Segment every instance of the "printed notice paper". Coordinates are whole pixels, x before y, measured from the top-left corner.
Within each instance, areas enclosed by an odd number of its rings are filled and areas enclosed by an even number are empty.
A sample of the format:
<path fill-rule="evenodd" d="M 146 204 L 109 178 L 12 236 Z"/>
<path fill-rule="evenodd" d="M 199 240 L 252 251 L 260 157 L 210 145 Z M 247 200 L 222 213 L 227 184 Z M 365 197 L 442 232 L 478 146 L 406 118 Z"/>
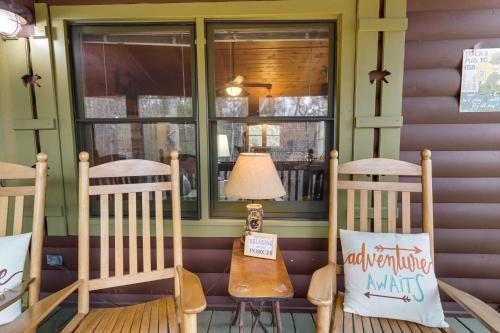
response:
<path fill-rule="evenodd" d="M 245 237 L 245 242 L 244 255 L 268 259 L 276 260 L 277 244 L 277 235 L 264 233 L 253 232 Z"/>
<path fill-rule="evenodd" d="M 463 51 L 462 73 L 460 99 L 460 112 L 491 112 L 500 111 L 500 48 L 488 48 L 486 49 L 468 49 Z"/>

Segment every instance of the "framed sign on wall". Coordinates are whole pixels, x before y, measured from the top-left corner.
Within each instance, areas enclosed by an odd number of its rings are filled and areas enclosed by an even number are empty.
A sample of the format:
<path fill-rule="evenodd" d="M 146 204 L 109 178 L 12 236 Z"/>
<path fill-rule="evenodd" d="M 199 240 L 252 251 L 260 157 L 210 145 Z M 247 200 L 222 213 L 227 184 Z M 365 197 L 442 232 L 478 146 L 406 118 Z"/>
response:
<path fill-rule="evenodd" d="M 483 49 L 468 49 L 463 51 L 462 73 L 460 99 L 460 112 L 500 112 L 500 48 L 487 48 Z"/>

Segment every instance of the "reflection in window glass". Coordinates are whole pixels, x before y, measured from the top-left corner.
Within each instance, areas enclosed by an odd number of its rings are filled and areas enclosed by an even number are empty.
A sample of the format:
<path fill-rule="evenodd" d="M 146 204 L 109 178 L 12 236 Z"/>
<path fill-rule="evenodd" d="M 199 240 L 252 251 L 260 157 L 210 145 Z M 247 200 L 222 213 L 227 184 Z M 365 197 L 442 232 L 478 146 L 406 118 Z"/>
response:
<path fill-rule="evenodd" d="M 197 217 L 197 138 L 196 118 L 193 107 L 195 100 L 193 93 L 194 30 L 192 26 L 150 25 L 96 25 L 88 26 L 76 25 L 71 27 L 76 102 L 75 107 L 75 115 L 78 131 L 79 150 L 86 150 L 91 154 L 90 163 L 96 165 L 122 159 L 146 159 L 170 163 L 170 152 L 178 149 L 180 158 L 181 186 L 183 217 Z M 115 178 L 112 182 L 133 181 Z"/>
<path fill-rule="evenodd" d="M 139 117 L 188 117 L 192 115 L 192 101 L 191 97 L 165 96 L 138 96 L 138 113 Z"/>
<path fill-rule="evenodd" d="M 326 22 L 313 23 L 254 23 L 250 24 L 226 23 L 212 23 L 207 26 L 208 47 L 209 81 L 212 86 L 209 92 L 212 140 L 222 136 L 227 139 L 229 156 L 211 156 L 217 166 L 214 170 L 212 192 L 212 215 L 223 217 L 244 215 L 244 202 L 224 196 L 224 187 L 239 154 L 243 152 L 270 153 L 287 192 L 285 197 L 276 199 L 274 205 L 263 202 L 267 216 L 288 217 L 292 218 L 326 216 L 327 206 L 325 195 L 328 162 L 324 153 L 331 148 L 333 141 L 333 109 L 334 45 L 333 41 L 334 24 Z M 234 204 L 240 204 L 241 213 Z"/>
<path fill-rule="evenodd" d="M 328 96 L 303 96 L 301 97 L 297 96 L 293 97 L 287 96 L 281 97 L 261 97 L 259 101 L 259 114 L 262 116 L 289 116 L 291 117 L 328 116 Z"/>
<path fill-rule="evenodd" d="M 88 97 L 84 97 L 84 110 L 86 118 L 127 118 L 126 101 L 126 96 L 119 96 L 97 97 L 90 97 L 86 96 Z"/>
<path fill-rule="evenodd" d="M 248 116 L 248 98 L 244 97 L 216 97 L 216 110 L 217 116 L 222 117 L 244 117 Z"/>

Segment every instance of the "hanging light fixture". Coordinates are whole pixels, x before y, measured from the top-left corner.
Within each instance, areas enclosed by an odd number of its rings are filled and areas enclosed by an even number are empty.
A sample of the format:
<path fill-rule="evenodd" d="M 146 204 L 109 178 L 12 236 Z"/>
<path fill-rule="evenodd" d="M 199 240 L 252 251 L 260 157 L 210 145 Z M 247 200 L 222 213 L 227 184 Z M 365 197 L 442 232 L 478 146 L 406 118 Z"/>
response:
<path fill-rule="evenodd" d="M 243 82 L 244 78 L 240 75 L 234 78 L 235 56 L 234 43 L 230 41 L 230 63 L 231 77 L 231 81 L 226 84 L 226 86 L 225 90 L 228 95 L 232 97 L 236 97 L 240 95 L 241 94 L 243 90 L 241 86 L 242 81 Z"/>
<path fill-rule="evenodd" d="M 17 3 L 13 0 L 0 0 L 0 34 L 4 36 L 15 36 L 20 30 L 24 25 L 32 23 L 33 19 L 33 16 L 29 9 Z"/>

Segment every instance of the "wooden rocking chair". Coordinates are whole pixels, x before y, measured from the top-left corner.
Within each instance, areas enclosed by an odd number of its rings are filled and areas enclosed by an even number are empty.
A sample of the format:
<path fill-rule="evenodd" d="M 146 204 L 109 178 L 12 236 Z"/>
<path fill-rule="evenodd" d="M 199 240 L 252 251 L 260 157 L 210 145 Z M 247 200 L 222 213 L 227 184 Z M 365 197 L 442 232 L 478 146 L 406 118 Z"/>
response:
<path fill-rule="evenodd" d="M 196 314 L 204 310 L 206 306 L 206 302 L 199 278 L 182 267 L 182 250 L 179 163 L 177 152 L 172 152 L 170 166 L 158 162 L 143 160 L 126 160 L 111 162 L 89 168 L 89 154 L 83 151 L 79 157 L 79 260 L 78 280 L 64 289 L 47 297 L 33 306 L 0 332 L 28 332 L 33 329 L 57 306 L 78 288 L 78 312 L 61 332 L 132 332 L 179 332 L 192 333 L 197 331 Z M 89 309 L 89 292 L 97 290 L 164 279 L 174 278 L 175 298 L 171 296 L 143 304 L 121 307 Z M 95 195 L 100 197 L 100 278 L 89 279 L 89 211 L 90 197 Z M 171 191 L 172 203 L 173 247 L 174 267 L 166 268 L 164 261 L 163 199 L 165 191 Z M 171 180 L 129 184 L 91 185 L 89 179 L 139 177 L 142 182 L 144 178 L 157 180 L 170 175 Z M 114 276 L 110 275 L 109 246 L 109 196 L 114 196 Z M 124 269 L 123 230 L 123 194 L 128 195 L 128 232 L 129 236 L 128 273 Z M 136 205 L 137 193 L 141 194 L 142 210 L 142 272 L 138 261 L 137 230 L 137 212 Z M 150 218 L 150 196 L 154 192 L 156 263 L 152 269 Z"/>
<path fill-rule="evenodd" d="M 347 190 L 347 229 L 355 230 L 355 205 L 356 191 L 359 191 L 359 230 L 364 231 L 383 232 L 382 221 L 382 192 L 387 192 L 387 232 L 396 232 L 397 206 L 397 193 L 402 192 L 402 233 L 411 233 L 410 216 L 410 192 L 422 193 L 422 222 L 423 232 L 428 233 L 431 241 L 431 249 L 433 257 L 433 213 L 431 151 L 423 149 L 421 165 L 395 160 L 377 158 L 360 160 L 338 165 L 338 151 L 332 151 L 330 155 L 329 242 L 328 255 L 328 265 L 319 269 L 313 274 L 308 293 L 308 300 L 317 306 L 317 332 L 353 333 L 372 332 L 402 333 L 453 332 L 452 328 L 444 329 L 431 328 L 411 322 L 381 318 L 365 317 L 343 312 L 344 293 L 337 291 L 337 274 L 343 274 L 343 266 L 337 263 L 337 234 L 338 190 Z M 440 289 L 463 307 L 473 316 L 493 332 L 500 332 L 500 314 L 480 300 L 441 281 L 437 281 Z M 413 176 L 420 177 L 420 183 L 406 183 L 379 181 L 354 181 L 338 180 L 339 175 L 356 176 Z M 369 207 L 369 190 L 373 196 L 373 230 L 369 225 L 368 211 Z"/>
<path fill-rule="evenodd" d="M 6 308 L 23 297 L 27 289 L 28 291 L 28 305 L 32 307 L 39 299 L 41 271 L 42 249 L 44 230 L 45 198 L 47 171 L 47 155 L 40 152 L 37 156 L 36 168 L 32 168 L 27 166 L 9 163 L 0 163 L 0 181 L 11 180 L 25 180 L 34 179 L 34 186 L 0 186 L 0 236 L 17 235 L 29 231 L 23 221 L 25 201 L 25 197 L 33 196 L 32 231 L 29 266 L 29 278 L 24 281 L 21 285 L 11 290 L 4 292 L 0 301 L 0 311 Z M 9 224 L 9 197 L 15 197 L 14 202 L 12 220 Z M 0 325 L 0 331 L 3 331 L 4 325 Z M 10 228 L 13 232 L 7 232 Z"/>

